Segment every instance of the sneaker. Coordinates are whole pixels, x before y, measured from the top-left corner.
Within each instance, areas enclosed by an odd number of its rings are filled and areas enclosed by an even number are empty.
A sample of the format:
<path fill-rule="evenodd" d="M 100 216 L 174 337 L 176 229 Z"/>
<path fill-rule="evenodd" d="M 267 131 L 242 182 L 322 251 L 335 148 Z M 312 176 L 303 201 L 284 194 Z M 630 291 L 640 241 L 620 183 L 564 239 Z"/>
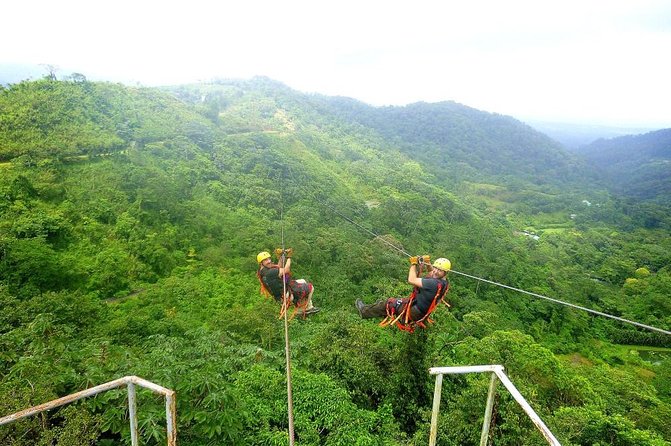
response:
<path fill-rule="evenodd" d="M 361 317 L 363 317 L 363 309 L 365 305 L 361 299 L 357 299 L 355 302 L 355 305 Z"/>
<path fill-rule="evenodd" d="M 316 307 L 312 307 L 312 308 L 305 310 L 304 314 L 307 316 L 308 315 L 310 315 L 318 313 L 320 310 L 320 308 Z"/>

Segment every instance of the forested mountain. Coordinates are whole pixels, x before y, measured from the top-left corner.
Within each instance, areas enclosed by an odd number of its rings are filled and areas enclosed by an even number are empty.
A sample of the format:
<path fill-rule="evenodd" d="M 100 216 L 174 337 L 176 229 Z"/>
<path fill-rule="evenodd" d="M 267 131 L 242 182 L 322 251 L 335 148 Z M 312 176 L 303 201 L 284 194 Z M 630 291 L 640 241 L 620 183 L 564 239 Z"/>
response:
<path fill-rule="evenodd" d="M 410 157 L 422 160 L 438 174 L 454 180 L 490 180 L 494 177 L 505 183 L 506 177 L 538 184 L 557 183 L 567 184 L 580 178 L 578 163 L 573 157 L 561 149 L 559 145 L 542 134 L 512 118 L 484 112 L 453 102 L 411 104 L 404 107 L 390 107 L 376 108 L 345 98 L 324 98 L 324 109 L 342 119 L 374 130 L 399 147 L 401 151 Z"/>
<path fill-rule="evenodd" d="M 671 244 L 668 215 L 629 205 L 591 182 L 588 170 L 549 139 L 514 120 L 451 103 L 375 108 L 347 99 L 302 94 L 263 78 L 157 90 L 75 80 L 23 82 L 0 91 L 0 416 L 125 375 L 137 375 L 176 390 L 180 445 L 279 445 L 288 443 L 282 327 L 277 306 L 258 294 L 255 254 L 279 246 L 282 239 L 295 250 L 293 272 L 313 282 L 319 314 L 290 322 L 296 431 L 300 445 L 414 445 L 427 444 L 433 383 L 426 370 L 432 366 L 502 363 L 512 380 L 563 444 L 667 445 L 671 440 L 671 373 L 668 336 L 642 330 L 454 275 L 448 297 L 453 309 L 434 313 L 435 324 L 412 335 L 359 319 L 353 301 L 408 296 L 407 259 L 339 215 L 346 216 L 414 254 L 450 257 L 454 269 L 667 329 L 671 329 Z M 125 392 L 119 391 L 0 428 L 0 443 L 11 445 L 54 444 L 130 444 Z M 489 379 L 484 377 L 445 378 L 438 444 L 477 444 Z M 492 434 L 495 444 L 538 445 L 545 442 L 509 395 L 500 392 Z M 161 401 L 141 392 L 138 411 L 143 445 L 164 443 L 164 408 Z"/>
<path fill-rule="evenodd" d="M 666 129 L 639 135 L 632 135 L 609 139 L 601 139 L 581 149 L 580 153 L 584 155 L 591 164 L 605 172 L 610 186 L 613 190 L 627 196 L 642 200 L 651 200 L 666 204 L 671 204 L 671 129 Z"/>

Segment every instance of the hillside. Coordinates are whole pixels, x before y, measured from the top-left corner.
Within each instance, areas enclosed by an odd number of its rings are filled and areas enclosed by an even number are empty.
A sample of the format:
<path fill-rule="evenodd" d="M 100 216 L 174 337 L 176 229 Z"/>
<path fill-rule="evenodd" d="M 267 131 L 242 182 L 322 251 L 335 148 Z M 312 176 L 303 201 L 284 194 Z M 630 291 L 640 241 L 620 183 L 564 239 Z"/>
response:
<path fill-rule="evenodd" d="M 449 177 L 451 181 L 500 179 L 504 183 L 506 177 L 512 177 L 536 184 L 566 184 L 580 177 L 576 175 L 577 161 L 553 141 L 513 118 L 484 112 L 453 102 L 411 104 L 404 107 L 391 107 L 375 108 L 344 98 L 324 98 L 324 109 L 329 113 L 356 124 L 375 130 L 386 139 L 399 146 L 402 152 L 411 157 L 416 157 L 433 167 L 436 174 Z"/>
<path fill-rule="evenodd" d="M 639 135 L 631 135 L 610 139 L 600 139 L 584 147 L 580 152 L 590 163 L 604 172 L 612 189 L 621 194 L 641 200 L 649 200 L 668 205 L 671 204 L 671 151 L 671 129 L 666 129 Z"/>
<path fill-rule="evenodd" d="M 352 303 L 356 297 L 367 301 L 410 294 L 407 260 L 337 214 L 335 209 L 413 253 L 450 257 L 455 269 L 664 328 L 671 329 L 671 244 L 665 224 L 645 228 L 646 212 L 624 206 L 604 189 L 589 186 L 589 177 L 575 160 L 542 135 L 513 120 L 450 103 L 376 109 L 344 98 L 303 95 L 266 78 L 158 90 L 88 82 L 29 81 L 0 90 L 0 381 L 0 416 L 132 373 L 177 391 L 179 444 L 288 444 L 282 327 L 275 304 L 258 295 L 255 255 L 285 242 L 295 250 L 293 273 L 314 283 L 319 314 L 291 322 L 296 430 L 301 445 L 418 445 L 427 443 L 433 381 L 424 370 L 436 365 L 500 364 L 563 444 L 662 445 L 670 442 L 671 382 L 668 338 L 451 275 L 450 311 L 440 310 L 429 329 L 410 335 L 360 319 Z M 0 443 L 19 446 L 37 444 L 108 445 L 130 442 L 124 392 L 112 393 L 0 429 Z M 440 441 L 450 445 L 478 442 L 488 378 L 446 379 L 441 404 Z M 538 445 L 544 441 L 508 395 L 500 394 L 492 436 L 502 444 Z M 143 445 L 165 442 L 163 403 L 141 392 L 138 411 Z M 540 232 L 538 241 L 518 233 L 527 225 Z"/>

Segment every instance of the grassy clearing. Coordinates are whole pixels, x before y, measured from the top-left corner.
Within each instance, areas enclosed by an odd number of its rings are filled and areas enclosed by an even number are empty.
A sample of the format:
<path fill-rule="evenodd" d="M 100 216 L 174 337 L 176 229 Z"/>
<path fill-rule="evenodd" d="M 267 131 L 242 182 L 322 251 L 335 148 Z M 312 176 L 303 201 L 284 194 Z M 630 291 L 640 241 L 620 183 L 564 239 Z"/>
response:
<path fill-rule="evenodd" d="M 561 234 L 573 228 L 544 228 L 540 227 L 537 229 L 545 235 L 550 234 Z"/>

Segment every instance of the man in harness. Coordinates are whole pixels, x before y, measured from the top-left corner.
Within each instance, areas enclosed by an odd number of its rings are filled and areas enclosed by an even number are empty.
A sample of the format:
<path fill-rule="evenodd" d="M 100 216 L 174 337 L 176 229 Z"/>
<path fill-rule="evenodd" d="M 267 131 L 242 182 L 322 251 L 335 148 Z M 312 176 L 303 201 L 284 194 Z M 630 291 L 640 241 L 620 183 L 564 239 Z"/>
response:
<path fill-rule="evenodd" d="M 445 258 L 438 258 L 431 266 L 429 256 L 410 257 L 410 265 L 407 282 L 414 287 L 411 295 L 407 298 L 392 298 L 385 300 L 379 300 L 375 303 L 366 305 L 358 298 L 355 303 L 361 317 L 368 318 L 385 317 L 380 326 L 396 325 L 399 329 L 410 332 L 414 331 L 415 325 L 425 328 L 427 323 L 433 322 L 428 317 L 437 307 L 449 289 L 449 284 L 446 277 L 451 268 L 451 262 Z M 424 277 L 420 277 L 423 267 L 428 267 L 429 273 Z M 448 306 L 447 302 L 443 302 Z"/>
<path fill-rule="evenodd" d="M 274 251 L 278 259 L 278 264 L 272 263 L 270 253 L 266 251 L 260 252 L 257 256 L 257 261 L 259 265 L 257 276 L 261 285 L 261 293 L 272 297 L 278 302 L 283 303 L 284 299 L 282 298 L 283 290 L 286 289 L 286 293 L 287 305 L 293 304 L 297 310 L 302 309 L 302 314 L 305 315 L 315 314 L 321 310 L 313 306 L 312 299 L 314 288 L 312 284 L 302 279 L 295 280 L 290 277 L 292 249 L 283 250 L 279 248 Z M 287 311 L 284 307 L 282 311 Z"/>

